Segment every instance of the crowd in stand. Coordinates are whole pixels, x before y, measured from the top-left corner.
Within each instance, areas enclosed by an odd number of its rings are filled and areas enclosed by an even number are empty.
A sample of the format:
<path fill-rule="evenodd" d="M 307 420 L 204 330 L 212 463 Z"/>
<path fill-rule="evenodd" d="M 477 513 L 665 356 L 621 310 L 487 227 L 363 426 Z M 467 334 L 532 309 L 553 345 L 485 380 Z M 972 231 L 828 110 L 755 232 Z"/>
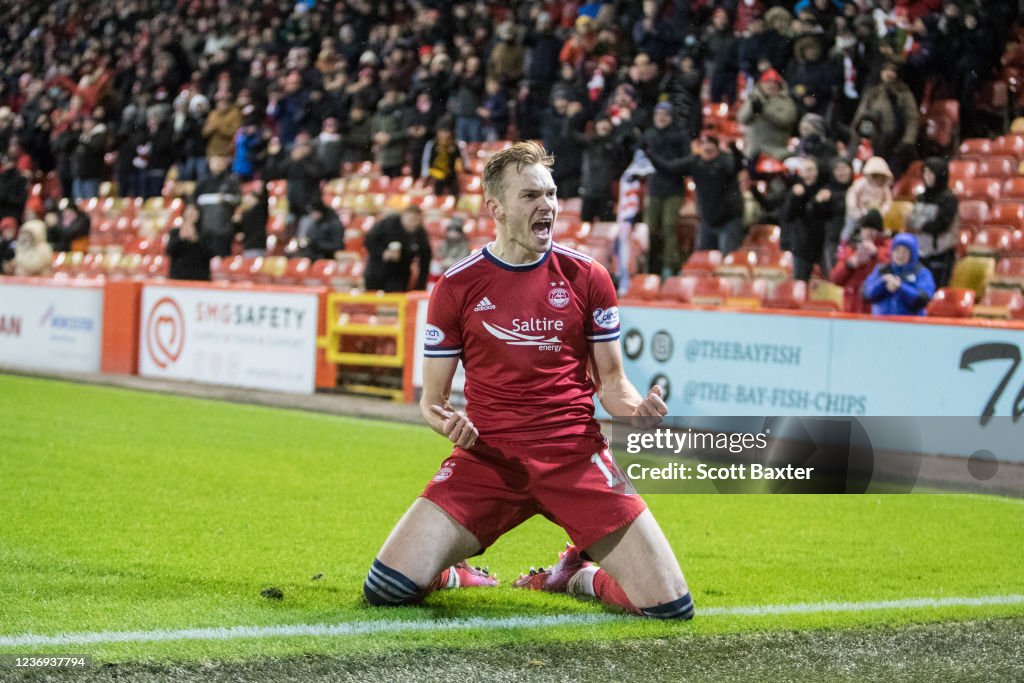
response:
<path fill-rule="evenodd" d="M 208 258 L 229 254 L 237 232 L 244 233 L 247 255 L 264 250 L 268 179 L 286 179 L 290 234 L 299 238 L 302 255 L 316 258 L 342 248 L 343 226 L 321 199 L 321 182 L 339 176 L 345 162 L 374 161 L 382 175 L 421 177 L 440 194 L 458 194 L 465 144 L 511 138 L 540 139 L 554 154 L 559 196 L 583 198 L 582 220 L 612 220 L 615 185 L 639 149 L 651 162 L 642 217 L 651 229 L 647 271 L 671 276 L 686 255 L 675 230 L 687 177 L 693 178 L 701 221 L 695 247 L 729 252 L 739 246 L 751 217 L 783 225 L 782 248 L 794 251 L 795 277 L 807 280 L 816 265 L 839 281 L 889 258 L 870 231 L 892 202 L 891 185 L 922 152 L 919 104 L 927 97 L 959 99 L 962 137 L 1000 133 L 975 106 L 975 90 L 994 75 L 1018 11 L 1017 3 L 974 0 L 667 0 L 584 2 L 321 1 L 117 0 L 110 2 L 0 0 L 7 32 L 0 53 L 0 259 L 45 247 L 61 250 L 90 228 L 73 201 L 97 197 L 102 182 L 113 181 L 120 196 L 159 197 L 169 175 L 196 182 L 188 214 L 167 243 L 181 277 L 208 277 Z M 954 245 L 949 238 L 956 212 L 943 159 L 928 159 L 923 193 L 908 225 L 917 240 L 892 247 L 930 268 L 939 287 L 949 278 Z M 415 217 L 402 215 L 365 242 L 371 261 L 367 277 L 387 279 L 393 263 L 409 264 L 431 248 L 415 231 Z M 724 103 L 744 128 L 739 144 L 724 144 L 703 127 L 704 102 Z M 38 216 L 25 215 L 28 181 L 51 173 L 66 201 L 51 199 Z M 880 285 L 870 278 L 863 289 L 875 301 L 892 292 L 903 266 L 892 265 Z"/>

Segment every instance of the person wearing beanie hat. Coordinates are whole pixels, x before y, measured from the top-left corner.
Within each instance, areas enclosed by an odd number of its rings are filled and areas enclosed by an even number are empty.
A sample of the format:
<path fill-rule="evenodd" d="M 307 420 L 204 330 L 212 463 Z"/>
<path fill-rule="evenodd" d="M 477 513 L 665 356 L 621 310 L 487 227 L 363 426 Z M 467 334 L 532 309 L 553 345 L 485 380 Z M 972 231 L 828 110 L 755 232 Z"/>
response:
<path fill-rule="evenodd" d="M 889 239 L 884 235 L 882 215 L 876 210 L 871 209 L 857 222 L 855 241 L 840 247 L 835 264 L 830 271 L 829 278 L 831 282 L 844 288 L 844 311 L 852 313 L 870 313 L 870 305 L 862 295 L 862 287 L 869 274 L 880 264 L 887 263 L 889 258 Z"/>
<path fill-rule="evenodd" d="M 672 106 L 665 101 L 654 106 L 653 125 L 643 133 L 639 146 L 650 159 L 655 170 L 648 178 L 644 202 L 644 222 L 649 226 L 651 241 L 649 272 L 661 275 L 666 278 L 677 274 L 681 264 L 677 227 L 679 212 L 685 193 L 685 173 L 679 166 L 684 160 L 689 135 L 675 124 Z"/>
<path fill-rule="evenodd" d="M 862 289 L 865 299 L 872 304 L 872 315 L 901 315 L 922 316 L 936 289 L 933 277 L 929 270 L 919 262 L 917 239 L 912 233 L 900 233 L 894 237 L 891 243 L 889 264 L 877 264 L 865 281 Z"/>
<path fill-rule="evenodd" d="M 781 160 L 789 156 L 788 143 L 797 119 L 797 106 L 789 94 L 784 81 L 775 69 L 767 69 L 761 76 L 757 85 L 751 90 L 750 95 L 740 108 L 737 117 L 740 123 L 746 125 L 746 145 L 745 152 L 748 158 L 753 160 L 762 154 Z"/>
<path fill-rule="evenodd" d="M 798 135 L 798 142 L 793 152 L 794 156 L 813 157 L 818 161 L 822 168 L 831 168 L 838 153 L 835 143 L 830 139 L 824 117 L 813 113 L 807 113 L 800 120 L 797 131 Z"/>

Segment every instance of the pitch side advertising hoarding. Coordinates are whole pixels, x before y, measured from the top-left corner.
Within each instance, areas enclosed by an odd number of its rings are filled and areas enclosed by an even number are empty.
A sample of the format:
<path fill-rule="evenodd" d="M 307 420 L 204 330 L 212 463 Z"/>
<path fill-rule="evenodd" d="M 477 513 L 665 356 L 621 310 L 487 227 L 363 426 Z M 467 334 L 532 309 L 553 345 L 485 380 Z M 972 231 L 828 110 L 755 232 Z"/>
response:
<path fill-rule="evenodd" d="M 1024 329 L 1013 328 L 690 310 L 621 306 L 623 358 L 628 377 L 641 390 L 660 384 L 671 416 L 727 416 L 972 417 L 972 421 L 950 420 L 946 431 L 932 420 L 924 436 L 929 452 L 970 456 L 982 433 L 1010 430 L 1024 433 L 1024 368 L 1020 368 Z M 1024 461 L 1024 453 L 1006 453 L 1000 457 Z"/>
<path fill-rule="evenodd" d="M 99 372 L 101 359 L 103 292 L 102 286 L 71 286 L 0 283 L 0 366 L 16 368 L 81 372 Z"/>
<path fill-rule="evenodd" d="M 316 293 L 280 292 L 261 290 L 248 291 L 198 287 L 160 286 L 144 286 L 142 297 L 139 374 L 143 376 L 306 394 L 314 392 L 318 302 Z"/>

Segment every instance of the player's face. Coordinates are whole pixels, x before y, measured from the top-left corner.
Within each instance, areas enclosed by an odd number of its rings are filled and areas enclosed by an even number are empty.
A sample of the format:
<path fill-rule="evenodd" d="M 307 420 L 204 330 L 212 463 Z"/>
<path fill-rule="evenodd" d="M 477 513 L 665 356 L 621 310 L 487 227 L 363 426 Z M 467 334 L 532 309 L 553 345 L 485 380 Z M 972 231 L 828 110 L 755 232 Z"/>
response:
<path fill-rule="evenodd" d="M 541 164 L 532 164 L 517 172 L 513 165 L 505 169 L 503 200 L 499 202 L 495 212 L 500 231 L 503 225 L 509 241 L 531 253 L 542 254 L 551 248 L 554 224 L 557 214 L 556 186 L 549 170 Z"/>

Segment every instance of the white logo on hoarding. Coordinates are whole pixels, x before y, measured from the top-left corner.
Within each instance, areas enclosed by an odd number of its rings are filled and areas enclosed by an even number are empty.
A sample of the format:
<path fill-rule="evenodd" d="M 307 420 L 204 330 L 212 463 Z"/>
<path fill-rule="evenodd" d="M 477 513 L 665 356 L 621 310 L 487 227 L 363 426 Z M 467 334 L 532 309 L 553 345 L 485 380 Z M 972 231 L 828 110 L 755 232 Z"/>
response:
<path fill-rule="evenodd" d="M 546 337 L 542 335 L 529 335 L 519 330 L 527 330 L 534 331 L 546 329 L 561 330 L 563 326 L 561 321 L 540 320 L 534 319 L 522 322 L 517 319 L 512 323 L 518 330 L 513 330 L 484 322 L 483 326 L 492 335 L 510 345 L 519 346 L 531 346 L 536 347 L 541 351 L 560 351 L 562 342 L 557 335 Z"/>
<path fill-rule="evenodd" d="M 426 346 L 435 346 L 439 344 L 444 340 L 445 336 L 442 330 L 435 326 L 427 323 L 424 334 L 424 342 Z"/>
<path fill-rule="evenodd" d="M 614 306 L 607 309 L 598 308 L 593 313 L 594 320 L 596 325 L 604 329 L 616 329 L 619 325 L 619 320 L 618 307 Z"/>
<path fill-rule="evenodd" d="M 152 309 L 146 322 L 146 349 L 153 363 L 159 368 L 164 369 L 178 360 L 183 349 L 185 333 L 185 321 L 181 308 L 175 300 L 169 297 L 165 297 L 156 302 Z"/>

